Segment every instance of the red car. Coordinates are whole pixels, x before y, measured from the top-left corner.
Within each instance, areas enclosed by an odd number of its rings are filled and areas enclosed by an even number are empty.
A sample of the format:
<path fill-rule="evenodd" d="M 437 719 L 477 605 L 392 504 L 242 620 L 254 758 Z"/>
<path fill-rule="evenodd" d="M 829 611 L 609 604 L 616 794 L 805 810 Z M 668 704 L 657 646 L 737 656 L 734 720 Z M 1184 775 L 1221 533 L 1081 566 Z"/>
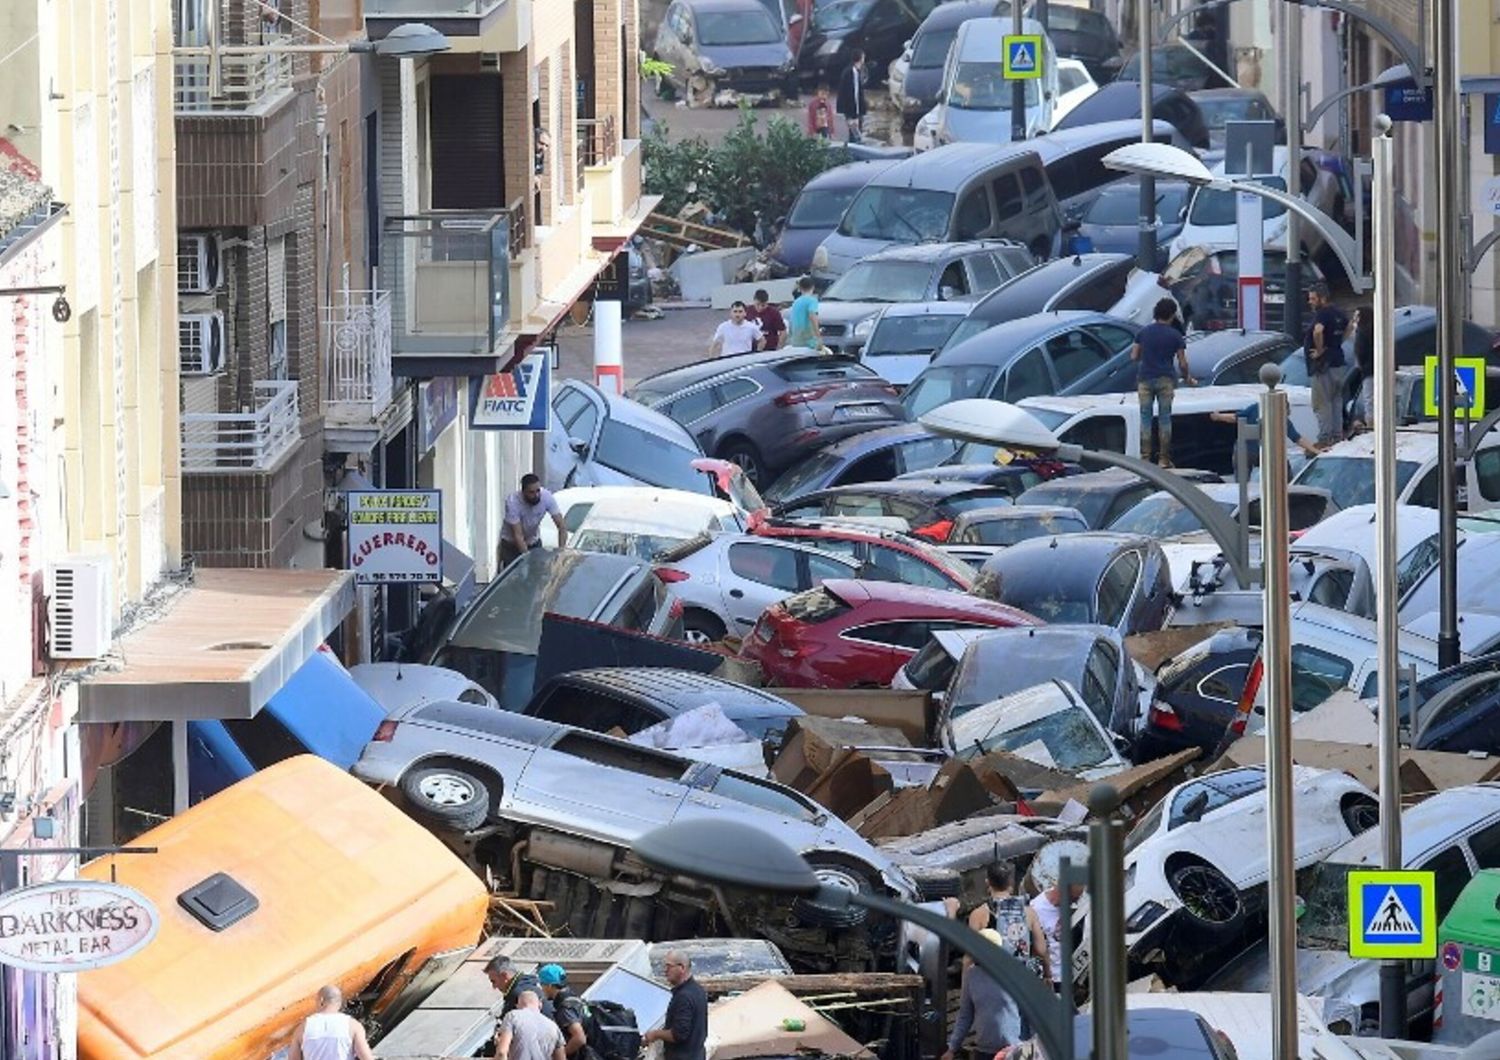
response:
<path fill-rule="evenodd" d="M 1043 623 L 1024 611 L 959 592 L 886 582 L 834 579 L 768 607 L 742 645 L 740 655 L 759 664 L 770 687 L 884 687 L 935 631 L 984 627 L 1002 628 Z"/>
<path fill-rule="evenodd" d="M 901 533 L 846 523 L 763 519 L 752 521 L 748 531 L 759 536 L 790 539 L 841 555 L 860 563 L 866 569 L 863 578 L 968 592 L 978 574 L 972 566 L 923 541 Z"/>

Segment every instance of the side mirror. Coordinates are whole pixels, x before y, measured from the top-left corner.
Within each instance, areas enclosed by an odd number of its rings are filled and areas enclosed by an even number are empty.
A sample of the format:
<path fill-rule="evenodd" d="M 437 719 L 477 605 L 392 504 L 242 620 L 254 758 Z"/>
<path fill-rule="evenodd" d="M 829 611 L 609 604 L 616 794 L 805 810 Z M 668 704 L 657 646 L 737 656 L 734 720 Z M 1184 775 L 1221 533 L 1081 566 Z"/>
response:
<path fill-rule="evenodd" d="M 588 441 L 578 438 L 570 438 L 568 442 L 569 449 L 575 454 L 580 457 L 585 457 L 588 452 Z"/>
<path fill-rule="evenodd" d="M 946 301 L 952 300 L 958 297 L 959 293 L 955 287 L 947 285 L 940 286 L 938 295 L 939 300 Z"/>

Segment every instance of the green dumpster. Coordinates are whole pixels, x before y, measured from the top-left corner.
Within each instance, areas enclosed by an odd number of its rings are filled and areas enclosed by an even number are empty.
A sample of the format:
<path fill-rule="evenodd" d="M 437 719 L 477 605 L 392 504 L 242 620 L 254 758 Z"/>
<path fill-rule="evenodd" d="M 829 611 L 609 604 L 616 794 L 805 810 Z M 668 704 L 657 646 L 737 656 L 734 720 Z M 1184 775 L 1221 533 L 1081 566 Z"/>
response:
<path fill-rule="evenodd" d="M 1465 1045 L 1500 1028 L 1500 869 L 1481 870 L 1467 885 L 1439 927 L 1438 1006 L 1433 1042 Z"/>

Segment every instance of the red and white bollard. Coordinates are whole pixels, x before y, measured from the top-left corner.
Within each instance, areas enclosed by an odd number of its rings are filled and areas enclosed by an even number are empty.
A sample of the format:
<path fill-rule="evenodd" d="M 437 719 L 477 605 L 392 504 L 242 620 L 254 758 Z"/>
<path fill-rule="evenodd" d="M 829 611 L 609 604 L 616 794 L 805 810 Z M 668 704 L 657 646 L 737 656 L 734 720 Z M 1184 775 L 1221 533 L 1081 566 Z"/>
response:
<path fill-rule="evenodd" d="M 595 384 L 603 389 L 622 396 L 625 388 L 622 355 L 622 302 L 610 300 L 596 300 L 594 304 L 594 364 Z"/>

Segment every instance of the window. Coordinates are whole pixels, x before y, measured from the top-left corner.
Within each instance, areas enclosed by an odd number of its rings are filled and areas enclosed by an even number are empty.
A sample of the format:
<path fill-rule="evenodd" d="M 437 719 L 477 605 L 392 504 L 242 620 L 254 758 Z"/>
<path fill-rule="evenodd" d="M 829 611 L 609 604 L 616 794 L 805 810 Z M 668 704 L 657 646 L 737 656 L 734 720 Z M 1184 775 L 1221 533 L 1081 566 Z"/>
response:
<path fill-rule="evenodd" d="M 1002 221 L 1018 216 L 1023 212 L 1024 202 L 1016 174 L 1008 173 L 997 178 L 993 184 L 998 218 Z"/>
<path fill-rule="evenodd" d="M 642 631 L 649 629 L 662 601 L 658 599 L 658 592 L 666 593 L 664 584 L 654 577 L 644 577 L 631 589 L 627 586 L 628 595 L 615 614 L 602 613 L 600 617 L 614 627 L 625 630 Z M 653 540 L 650 535 L 620 535 L 636 547 Z M 648 544 L 645 550 L 652 554 L 662 549 Z"/>
<path fill-rule="evenodd" d="M 1470 867 L 1461 849 L 1456 846 L 1446 849 L 1419 868 L 1435 874 L 1436 910 L 1439 919 L 1444 918 L 1471 877 Z"/>
<path fill-rule="evenodd" d="M 1434 567 L 1438 564 L 1439 556 L 1438 534 L 1433 534 L 1421 542 L 1398 561 L 1397 572 L 1397 588 L 1398 598 L 1404 595 L 1415 585 Z"/>
<path fill-rule="evenodd" d="M 671 439 L 609 418 L 604 424 L 595 457 L 602 465 L 651 485 L 695 492 L 702 492 L 702 476 L 690 466 L 691 461 L 699 457 L 701 453 Z M 579 424 L 575 423 L 573 430 L 579 430 Z"/>
<path fill-rule="evenodd" d="M 250 719 L 226 719 L 222 722 L 227 732 L 256 769 L 261 770 L 293 756 L 309 753 L 309 749 L 277 719 L 269 709 L 262 709 Z"/>
<path fill-rule="evenodd" d="M 719 392 L 718 399 L 721 406 L 727 405 L 757 393 L 760 388 L 754 381 L 742 377 L 728 380 L 717 388 Z"/>
<path fill-rule="evenodd" d="M 1087 416 L 1063 432 L 1059 439 L 1065 443 L 1078 445 L 1086 449 L 1105 450 L 1116 452 L 1126 452 L 1127 430 L 1124 417 L 1116 414 L 1101 414 Z"/>
<path fill-rule="evenodd" d="M 803 587 L 799 583 L 797 564 L 798 553 L 792 549 L 775 545 L 756 543 L 737 543 L 729 546 L 728 557 L 730 569 L 735 576 L 754 582 L 793 592 Z"/>
<path fill-rule="evenodd" d="M 714 411 L 715 405 L 713 387 L 704 387 L 676 399 L 659 408 L 662 412 L 681 424 L 690 424 Z"/>
<path fill-rule="evenodd" d="M 899 446 L 899 458 L 902 472 L 924 470 L 937 466 L 952 455 L 958 445 L 953 439 L 935 437 L 918 439 Z"/>
<path fill-rule="evenodd" d="M 825 502 L 823 514 L 838 516 L 881 516 L 886 514 L 886 508 L 882 497 L 875 495 L 846 492 L 837 494 Z M 893 471 L 886 478 L 894 477 L 894 464 Z"/>
<path fill-rule="evenodd" d="M 1030 396 L 1050 394 L 1053 389 L 1052 378 L 1040 348 L 1032 348 L 1020 356 L 1006 372 L 1003 382 L 1003 400 L 1014 403 Z"/>
<path fill-rule="evenodd" d="M 1141 566 L 1141 557 L 1139 552 L 1132 550 L 1123 554 L 1111 563 L 1101 580 L 1098 591 L 1097 620 L 1100 624 L 1117 627 L 1124 618 L 1138 580 Z"/>
<path fill-rule="evenodd" d="M 819 586 L 828 579 L 838 579 L 855 577 L 856 571 L 847 565 L 839 562 L 832 557 L 820 555 L 815 552 L 805 553 L 808 571 L 808 580 L 804 587 L 809 588 Z"/>
<path fill-rule="evenodd" d="M 1438 508 L 1440 495 L 1439 486 L 1439 469 L 1434 467 L 1422 477 L 1404 502 L 1412 505 L 1429 508 Z"/>
<path fill-rule="evenodd" d="M 1002 278 L 993 256 L 987 253 L 972 255 L 966 259 L 971 281 L 971 290 L 975 292 L 986 292 L 998 286 Z M 1500 449 L 1496 449 L 1495 454 L 1500 458 Z"/>
<path fill-rule="evenodd" d="M 563 686 L 554 689 L 533 713 L 535 717 L 595 732 L 606 733 L 617 726 L 630 735 L 662 720 L 661 716 L 592 689 Z"/>
<path fill-rule="evenodd" d="M 990 204 L 986 189 L 981 185 L 967 193 L 961 203 L 954 221 L 954 238 L 958 240 L 972 239 L 980 237 L 988 233 L 993 222 Z"/>
<path fill-rule="evenodd" d="M 1305 712 L 1321 704 L 1337 691 L 1346 686 L 1353 672 L 1353 663 L 1324 651 L 1305 645 L 1294 645 L 1291 651 L 1293 704 L 1294 712 Z"/>
<path fill-rule="evenodd" d="M 583 759 L 603 766 L 615 768 L 660 780 L 677 780 L 685 773 L 686 765 L 682 760 L 642 747 L 603 739 L 596 736 L 579 732 L 571 732 L 559 739 L 551 748 L 555 752 Z"/>
<path fill-rule="evenodd" d="M 1259 370 L 1264 364 L 1274 361 L 1279 362 L 1287 354 L 1284 348 L 1277 347 L 1248 356 L 1233 364 L 1217 374 L 1211 381 L 1215 385 L 1250 384 L 1259 382 Z"/>
<path fill-rule="evenodd" d="M 1145 483 L 1140 483 L 1119 491 L 1108 508 L 1105 521 L 1102 525 L 1108 526 L 1120 515 L 1135 506 L 1152 493 L 1152 487 Z"/>
<path fill-rule="evenodd" d="M 1468 841 L 1470 850 L 1479 869 L 1500 868 L 1500 823 L 1492 824 L 1471 836 Z"/>
<path fill-rule="evenodd" d="M 853 461 L 838 477 L 838 482 L 870 482 L 891 480 L 898 474 L 894 447 L 888 446 Z M 871 512 L 861 514 L 877 514 Z"/>
<path fill-rule="evenodd" d="M 970 292 L 962 261 L 953 261 L 945 268 L 939 280 L 938 294 L 940 298 L 964 295 Z"/>
<path fill-rule="evenodd" d="M 578 439 L 592 443 L 599 416 L 599 409 L 591 402 L 587 402 L 579 413 L 567 427 L 569 439 Z"/>
<path fill-rule="evenodd" d="M 1246 769 L 1214 775 L 1195 783 L 1184 786 L 1172 801 L 1168 821 L 1168 831 L 1189 822 L 1185 812 L 1189 803 L 1203 795 L 1208 796 L 1201 815 L 1206 815 L 1226 805 L 1265 790 L 1265 772 L 1259 769 Z"/>
<path fill-rule="evenodd" d="M 710 789 L 713 793 L 742 804 L 752 806 L 793 820 L 810 821 L 817 817 L 817 812 L 789 793 L 747 777 L 739 776 L 726 772 L 719 775 L 714 781 Z"/>
<path fill-rule="evenodd" d="M 852 561 L 858 562 L 859 543 L 853 540 L 834 538 L 819 538 L 808 542 L 820 550 L 834 553 L 846 557 Z"/>
<path fill-rule="evenodd" d="M 1500 447 L 1491 447 L 1478 452 L 1473 461 L 1479 494 L 1486 500 L 1500 500 Z"/>
<path fill-rule="evenodd" d="M 1112 354 L 1126 351 L 1134 344 L 1135 336 L 1127 329 L 1113 324 L 1085 324 L 1082 330 L 1091 336 Z M 1123 285 L 1119 294 L 1123 298 Z"/>
<path fill-rule="evenodd" d="M 875 623 L 864 626 L 853 627 L 844 633 L 846 638 L 915 651 L 921 648 L 929 638 L 930 632 L 927 624 L 915 621 L 898 622 Z"/>
<path fill-rule="evenodd" d="M 953 583 L 933 567 L 908 553 L 879 544 L 871 549 L 871 565 L 877 573 L 876 577 L 880 580 L 894 581 L 912 585 L 943 589 L 953 588 Z"/>
<path fill-rule="evenodd" d="M 1317 579 L 1307 593 L 1307 599 L 1312 602 L 1343 610 L 1353 586 L 1353 571 L 1347 568 L 1331 568 Z"/>
<path fill-rule="evenodd" d="M 1086 660 L 1080 693 L 1085 703 L 1097 719 L 1107 728 L 1110 724 L 1113 711 L 1114 692 L 1118 683 L 1119 669 L 1119 657 L 1113 643 L 1099 639 L 1091 650 Z"/>
<path fill-rule="evenodd" d="M 1074 330 L 1049 338 L 1045 344 L 1046 351 L 1052 362 L 1059 386 L 1064 388 L 1101 366 L 1108 360 L 1108 353 L 1081 330 Z"/>
<path fill-rule="evenodd" d="M 1216 669 L 1205 676 L 1198 682 L 1197 693 L 1203 698 L 1233 706 L 1237 705 L 1248 678 L 1248 664 L 1238 663 Z"/>
<path fill-rule="evenodd" d="M 1101 312 L 1107 312 L 1124 296 L 1127 278 L 1131 268 L 1128 264 L 1121 267 L 1115 267 L 1095 273 L 1059 300 L 1052 308 Z M 1093 325 L 1084 328 L 1099 337 L 1100 326 Z M 1109 327 L 1109 331 L 1118 332 L 1124 329 Z"/>
<path fill-rule="evenodd" d="M 564 428 L 568 428 L 583 410 L 592 404 L 587 397 L 578 387 L 563 387 L 553 403 L 553 411 Z"/>

